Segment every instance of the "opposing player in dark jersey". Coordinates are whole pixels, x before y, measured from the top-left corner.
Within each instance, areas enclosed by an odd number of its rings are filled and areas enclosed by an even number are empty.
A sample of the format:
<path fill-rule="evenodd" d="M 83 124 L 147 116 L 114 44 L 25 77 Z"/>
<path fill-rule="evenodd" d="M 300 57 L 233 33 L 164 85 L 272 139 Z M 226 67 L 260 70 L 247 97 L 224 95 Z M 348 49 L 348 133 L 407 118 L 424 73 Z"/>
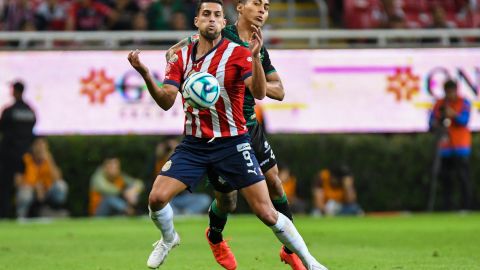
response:
<path fill-rule="evenodd" d="M 251 143 L 266 179 L 271 199 L 276 210 L 293 220 L 286 196 L 279 178 L 277 163 L 272 149 L 266 138 L 263 127 L 256 119 L 255 110 L 255 99 L 248 90 L 245 95 L 244 108 L 244 114 L 251 139 Z M 236 264 L 236 259 L 221 235 L 227 221 L 227 215 L 236 209 L 237 193 L 226 183 L 218 180 L 218 176 L 213 173 L 209 173 L 209 180 L 215 188 L 215 194 L 216 198 L 209 209 L 210 225 L 207 231 L 207 237 L 215 258 L 220 265 L 227 269 L 233 269 Z M 269 10 L 269 0 L 239 0 L 237 5 L 238 17 L 236 24 L 227 26 L 221 33 L 224 37 L 245 47 L 249 46 L 248 40 L 252 33 L 252 25 L 262 27 L 268 18 Z M 271 62 L 267 49 L 263 45 L 260 52 L 260 57 L 267 80 L 267 96 L 273 99 L 281 101 L 285 95 L 281 80 Z M 288 264 L 295 270 L 305 269 L 300 259 L 286 247 L 282 247 L 280 254 L 281 260 Z M 181 47 L 195 40 L 199 36 L 194 36 L 180 42 L 168 51 L 167 58 Z"/>
<path fill-rule="evenodd" d="M 270 227 L 278 239 L 297 254 L 308 269 L 326 270 L 309 252 L 302 238 L 291 221 L 282 214 L 274 210 L 268 195 L 267 185 L 251 147 L 243 111 L 244 94 L 247 86 L 255 98 L 262 99 L 266 93 L 266 80 L 259 56 L 260 49 L 263 43 L 261 33 L 255 26 L 250 41 L 250 50 L 221 37 L 220 34 L 226 23 L 223 14 L 222 0 L 204 0 L 199 2 L 195 24 L 199 29 L 200 35 L 199 40 L 181 49 L 170 60 L 167 66 L 164 84 L 161 88 L 156 85 L 148 69 L 140 60 L 138 51 L 131 52 L 128 57 L 131 64 L 142 76 L 152 97 L 162 109 L 167 110 L 171 108 L 182 84 L 191 72 L 208 72 L 216 77 L 221 89 L 220 98 L 214 107 L 200 110 L 192 108 L 183 100 L 185 116 L 185 137 L 162 169 L 155 181 L 149 196 L 150 216 L 162 234 L 162 239 L 154 244 L 154 248 L 146 264 L 151 268 L 157 268 L 163 263 L 169 251 L 180 243 L 180 238 L 173 225 L 173 211 L 168 203 L 177 194 L 196 185 L 209 170 L 219 175 L 229 183 L 233 189 L 238 189 L 247 201 L 253 211 L 263 223 Z"/>

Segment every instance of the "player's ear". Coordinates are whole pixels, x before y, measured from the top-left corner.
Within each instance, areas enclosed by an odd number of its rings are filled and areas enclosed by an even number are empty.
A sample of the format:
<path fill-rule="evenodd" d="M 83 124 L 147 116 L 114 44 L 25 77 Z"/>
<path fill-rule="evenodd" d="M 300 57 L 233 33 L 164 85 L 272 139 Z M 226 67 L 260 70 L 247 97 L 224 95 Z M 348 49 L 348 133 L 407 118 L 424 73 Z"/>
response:
<path fill-rule="evenodd" d="M 196 17 L 198 16 L 194 17 L 194 24 L 198 29 L 198 17 Z"/>
<path fill-rule="evenodd" d="M 236 7 L 237 12 L 240 14 L 244 13 L 243 12 L 244 4 L 242 3 L 238 3 Z"/>
<path fill-rule="evenodd" d="M 223 23 L 222 28 L 223 30 L 227 24 L 227 19 L 223 19 Z"/>

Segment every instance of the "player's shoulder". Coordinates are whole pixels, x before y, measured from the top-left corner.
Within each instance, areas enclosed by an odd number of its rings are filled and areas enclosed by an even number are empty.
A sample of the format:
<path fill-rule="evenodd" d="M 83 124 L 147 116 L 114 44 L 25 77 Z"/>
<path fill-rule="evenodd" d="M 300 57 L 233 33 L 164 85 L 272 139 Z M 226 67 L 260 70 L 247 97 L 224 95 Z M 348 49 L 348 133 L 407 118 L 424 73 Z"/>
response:
<path fill-rule="evenodd" d="M 172 64 L 181 63 L 186 60 L 183 58 L 188 58 L 189 53 L 188 52 L 192 50 L 193 45 L 196 41 L 190 44 L 187 44 L 179 48 L 176 52 L 168 61 L 168 62 Z"/>
<path fill-rule="evenodd" d="M 237 54 L 251 54 L 249 48 L 245 47 L 241 45 L 236 42 L 232 41 L 228 39 L 224 39 L 225 44 L 230 47 L 232 47 L 234 51 L 234 55 Z"/>

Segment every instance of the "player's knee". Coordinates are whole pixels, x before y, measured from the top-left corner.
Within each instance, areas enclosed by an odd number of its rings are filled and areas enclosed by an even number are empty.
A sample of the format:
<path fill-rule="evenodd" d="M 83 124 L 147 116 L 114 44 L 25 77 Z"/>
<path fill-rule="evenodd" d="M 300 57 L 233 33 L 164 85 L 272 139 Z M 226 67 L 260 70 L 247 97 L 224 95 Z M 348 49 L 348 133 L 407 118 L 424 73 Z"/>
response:
<path fill-rule="evenodd" d="M 153 190 L 150 192 L 149 199 L 149 205 L 153 208 L 162 208 L 169 202 L 171 198 L 170 197 L 167 193 L 157 190 Z"/>
<path fill-rule="evenodd" d="M 259 219 L 266 225 L 268 226 L 272 226 L 276 224 L 278 217 L 278 216 L 277 212 L 272 209 L 268 211 L 264 211 L 256 214 Z"/>
<path fill-rule="evenodd" d="M 218 206 L 218 207 L 222 212 L 227 213 L 231 213 L 235 212 L 237 206 L 236 201 L 232 200 L 226 200 L 222 201 Z"/>
<path fill-rule="evenodd" d="M 253 210 L 255 214 L 262 222 L 268 226 L 270 226 L 274 225 L 277 221 L 278 215 L 276 210 L 272 207 L 271 207 L 267 204 L 263 204 L 263 205 L 255 207 Z"/>
<path fill-rule="evenodd" d="M 221 212 L 222 211 L 224 213 L 234 213 L 237 207 L 237 193 L 235 192 L 233 192 L 227 195 L 222 195 L 221 198 L 217 198 L 217 206 Z"/>

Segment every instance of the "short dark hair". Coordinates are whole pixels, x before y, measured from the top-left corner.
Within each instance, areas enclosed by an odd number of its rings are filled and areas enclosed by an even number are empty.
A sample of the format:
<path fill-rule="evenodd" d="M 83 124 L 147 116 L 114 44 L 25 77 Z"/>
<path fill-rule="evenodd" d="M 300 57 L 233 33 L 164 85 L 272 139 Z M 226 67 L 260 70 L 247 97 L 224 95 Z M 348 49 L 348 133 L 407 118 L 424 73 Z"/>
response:
<path fill-rule="evenodd" d="M 444 84 L 444 90 L 456 90 L 457 88 L 457 82 L 451 79 L 447 80 Z"/>
<path fill-rule="evenodd" d="M 331 172 L 331 174 L 334 178 L 341 179 L 347 176 L 352 176 L 352 173 L 350 169 L 347 165 L 343 164 L 335 166 L 330 170 Z"/>
<path fill-rule="evenodd" d="M 12 85 L 14 92 L 23 93 L 25 88 L 24 83 L 20 81 L 15 81 Z"/>
<path fill-rule="evenodd" d="M 198 15 L 201 8 L 201 5 L 204 3 L 215 3 L 220 4 L 223 8 L 223 1 L 221 0 L 198 0 L 197 4 L 196 15 Z"/>

